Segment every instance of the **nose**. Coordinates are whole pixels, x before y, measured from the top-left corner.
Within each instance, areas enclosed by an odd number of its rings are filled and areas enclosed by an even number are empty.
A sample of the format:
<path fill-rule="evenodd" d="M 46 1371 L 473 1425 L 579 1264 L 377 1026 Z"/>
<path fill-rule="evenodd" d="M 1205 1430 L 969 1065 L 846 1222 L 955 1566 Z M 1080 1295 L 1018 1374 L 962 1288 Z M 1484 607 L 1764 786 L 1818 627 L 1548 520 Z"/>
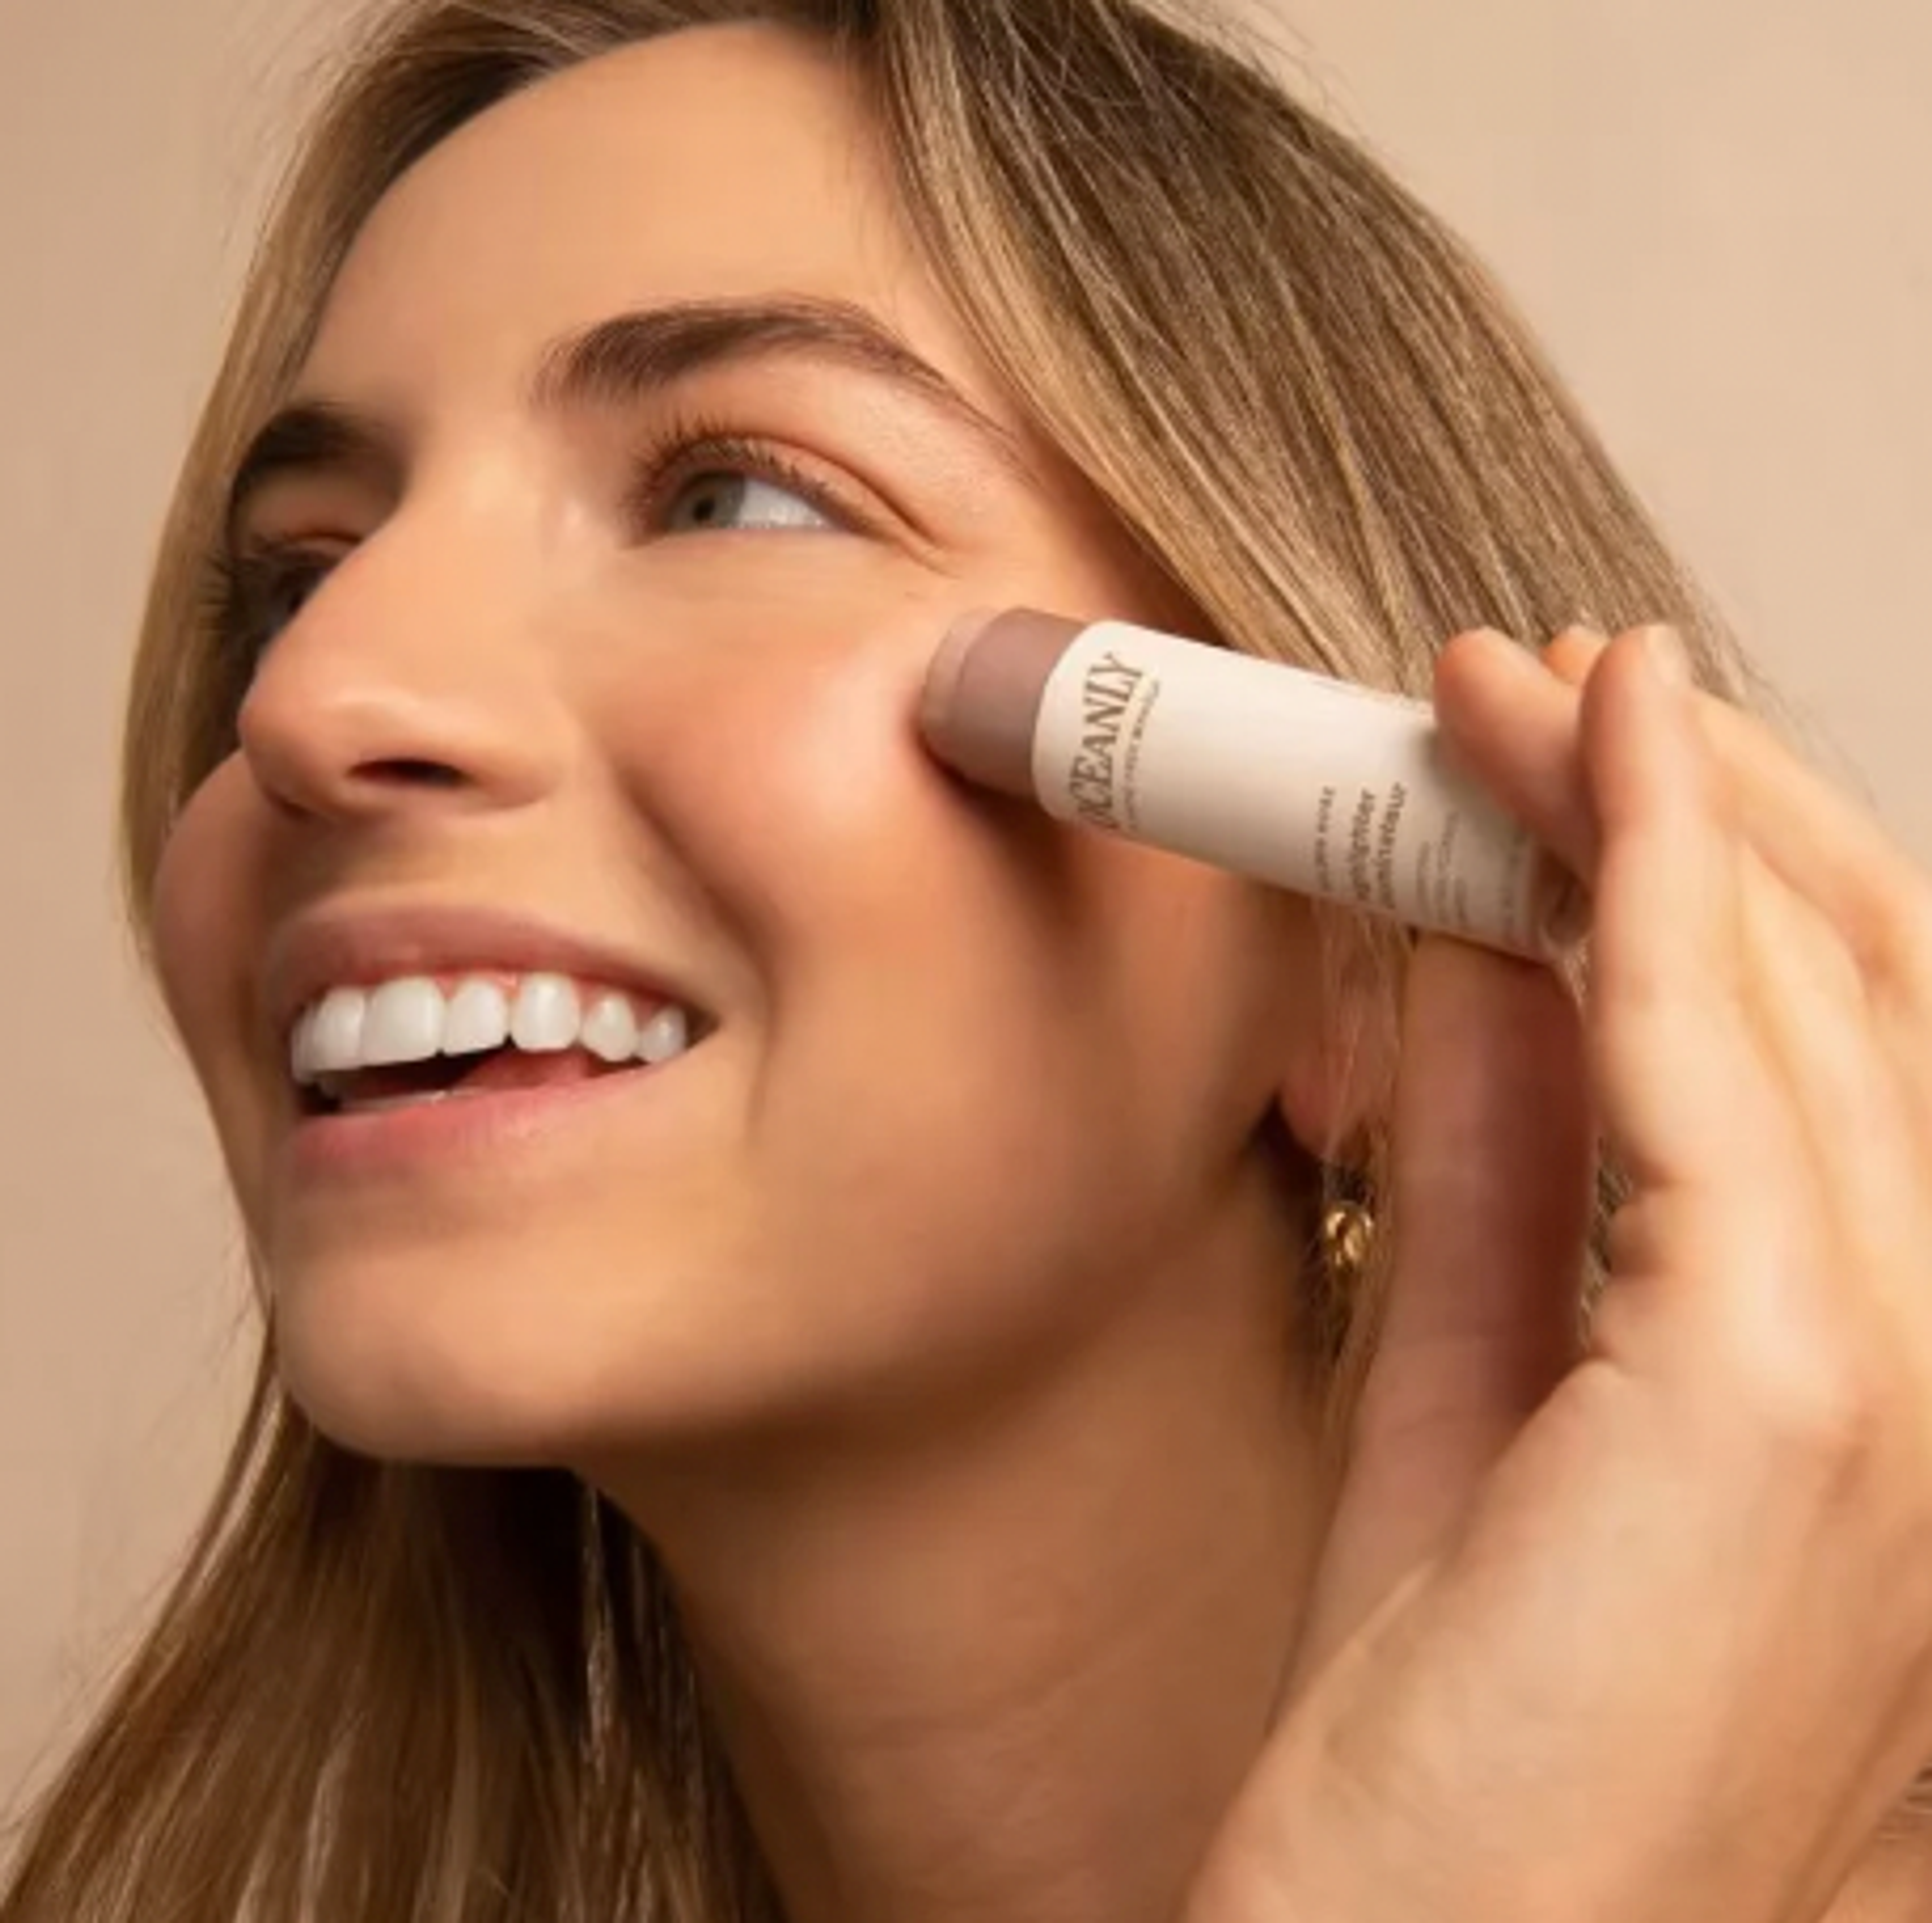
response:
<path fill-rule="evenodd" d="M 445 558 L 426 562 L 418 551 L 416 566 L 399 552 L 358 553 L 267 648 L 237 717 L 239 749 L 260 789 L 288 811 L 343 824 L 420 813 L 498 810 L 526 805 L 550 790 L 559 777 L 565 730 L 556 693 L 544 684 L 533 615 L 516 613 L 514 597 L 488 595 L 478 576 Z M 460 584 L 456 592 L 437 592 L 438 577 Z"/>

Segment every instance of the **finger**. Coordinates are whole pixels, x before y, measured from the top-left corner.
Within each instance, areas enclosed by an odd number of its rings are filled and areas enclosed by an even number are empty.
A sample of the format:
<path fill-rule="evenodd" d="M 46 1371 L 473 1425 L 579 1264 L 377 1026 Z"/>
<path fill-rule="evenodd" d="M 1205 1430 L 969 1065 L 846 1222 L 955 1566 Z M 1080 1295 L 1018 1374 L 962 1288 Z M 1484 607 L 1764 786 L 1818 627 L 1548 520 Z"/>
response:
<path fill-rule="evenodd" d="M 1622 637 L 1606 651 L 1584 692 L 1582 717 L 1583 758 L 1603 845 L 1596 874 L 1591 1020 L 1592 1062 L 1606 1136 L 1640 1185 L 1670 1188 L 1723 1182 L 1753 1125 L 1782 1116 L 1785 1098 L 1750 1024 L 1742 876 L 1742 846 L 1730 795 L 1702 745 L 1687 689 L 1672 687 L 1659 669 L 1654 636 Z"/>
<path fill-rule="evenodd" d="M 1395 1100 L 1390 1227 L 1396 1243 L 1386 1320 L 1356 1421 L 1349 1465 L 1324 1557 L 1322 1589 L 1298 1651 L 1297 1675 L 1308 1673 L 1412 1571 L 1441 1549 L 1460 1526 L 1492 1465 L 1580 1355 L 1580 1280 L 1594 1194 L 1594 1144 L 1580 1011 L 1552 972 L 1450 940 L 1426 938 L 1411 962 Z"/>
<path fill-rule="evenodd" d="M 1580 690 L 1609 644 L 1609 637 L 1587 628 L 1575 627 L 1562 631 L 1540 651 L 1544 667 Z"/>
<path fill-rule="evenodd" d="M 1755 717 L 1711 695 L 1698 695 L 1694 703 L 1702 737 L 1728 783 L 1753 857 L 1745 869 L 1756 969 L 1780 986 L 1764 997 L 1780 1052 L 1808 1093 L 1804 1106 L 1818 1152 L 1846 1198 L 1869 1190 L 1876 1145 L 1925 1154 L 1932 1143 L 1932 937 L 1927 877 L 1856 800 L 1838 790 Z M 1543 651 L 1542 661 L 1556 678 L 1578 688 L 1586 684 L 1609 645 L 1604 637 L 1580 627 L 1557 637 Z M 1876 1032 L 1867 1034 L 1856 1020 L 1861 1001 Z"/>
<path fill-rule="evenodd" d="M 1654 1053 L 1675 1062 L 1641 1074 L 1653 1094 L 1676 1098 L 1707 1138 L 1730 1140 L 1725 1161 L 1731 1197 L 1765 1234 L 1801 1188 L 1814 1213 L 1836 1220 L 1839 1261 L 1813 1267 L 1808 1281 L 1829 1287 L 1832 1268 L 1866 1277 L 1864 1306 L 1900 1289 L 1899 1264 L 1888 1252 L 1918 1233 L 1924 1160 L 1932 1139 L 1931 994 L 1905 960 L 1910 942 L 1888 933 L 1890 966 L 1873 976 L 1870 942 L 1862 957 L 1832 917 L 1842 909 L 1828 885 L 1808 895 L 1801 885 L 1838 857 L 1828 835 L 1811 840 L 1802 823 L 1778 843 L 1787 813 L 1808 803 L 1833 811 L 1850 807 L 1751 718 L 1710 696 L 1693 695 L 1686 705 L 1695 722 L 1688 738 L 1718 800 L 1720 821 L 1730 838 L 1737 923 L 1733 990 L 1711 1020 L 1681 1013 L 1676 1044 Z M 1444 726 L 1489 731 L 1472 759 L 1561 756 L 1561 717 L 1546 712 L 1548 696 L 1518 686 L 1514 714 L 1495 684 L 1520 684 L 1526 651 L 1499 638 L 1467 650 L 1464 672 L 1486 682 L 1489 711 L 1451 691 Z M 1610 651 L 1604 638 L 1580 629 L 1558 637 L 1544 653 L 1544 680 L 1582 711 L 1574 688 L 1589 683 Z M 1613 1242 L 1622 1282 L 1654 1269 L 1655 1210 L 1626 1211 Z M 1804 1294 L 1803 1310 L 1830 1322 L 1833 1311 L 1808 1286 L 1804 1266 L 1786 1261 L 1760 1272 L 1785 1275 Z M 1550 821 L 1576 804 L 1561 798 L 1528 825 L 1553 846 L 1559 832 Z M 1894 925 L 1912 912 L 1899 906 L 1899 882 L 1870 882 L 1892 889 L 1886 912 Z M 1534 783 L 1510 784 L 1526 819 L 1537 807 Z M 1788 1298 L 1780 1306 L 1790 1326 L 1801 1325 L 1800 1303 Z M 1522 711 L 1542 715 L 1534 729 L 1507 725 Z M 1666 1343 L 1682 1342 L 1674 1320 L 1658 1331 Z M 1767 1173 L 1751 1200 L 1753 1164 Z M 1722 1066 L 1727 1050 L 1732 1063 L 1756 1056 L 1745 1070 Z M 1908 898 L 1919 897 L 1924 883 L 1914 873 Z M 1694 887 L 1707 906 L 1724 897 Z M 1562 792 L 1546 771 L 1543 792 Z"/>
<path fill-rule="evenodd" d="M 1753 1016 L 1787 1092 L 1793 1136 L 1803 1146 L 1804 1164 L 1778 1201 L 1804 1203 L 1832 1223 L 1834 1255 L 1803 1292 L 1805 1300 L 1774 1304 L 1792 1326 L 1807 1306 L 1839 1328 L 1851 1326 L 1869 1302 L 1911 1308 L 1899 1295 L 1898 1248 L 1918 1244 L 1922 1212 L 1916 1197 L 1923 1182 L 1917 1137 L 1882 1023 L 1876 1021 L 1857 966 L 1834 927 L 1747 845 L 1743 853 L 1741 899 Z M 1922 1293 L 1913 1263 L 1907 1289 L 1911 1297 Z"/>
<path fill-rule="evenodd" d="M 1390 1438 L 1428 1424 L 1454 1457 L 1455 1431 L 1466 1434 L 1484 1466 L 1496 1441 L 1511 1436 L 1574 1358 L 1582 1260 L 1593 1196 L 1594 1140 L 1580 1013 L 1566 987 L 1547 970 L 1444 939 L 1424 942 L 1412 963 L 1394 1108 L 1391 1222 L 1398 1243 L 1369 1417 Z"/>
<path fill-rule="evenodd" d="M 1855 960 L 1820 909 L 1780 877 L 1750 839 L 1748 810 L 1742 810 L 1746 845 L 1742 851 L 1741 903 L 1750 975 L 1763 985 L 1756 998 L 1759 1011 L 1796 1081 L 1814 1092 L 1813 1114 L 1826 1119 L 1826 1134 L 1841 1140 L 1846 1118 L 1865 1111 L 1871 1035 L 1860 1015 L 1859 975 Z M 1574 628 L 1555 637 L 1541 652 L 1542 664 L 1559 680 L 1580 690 L 1610 646 L 1607 637 L 1587 628 Z M 1725 760 L 1721 743 L 1731 723 L 1744 719 L 1723 702 L 1700 694 L 1693 700 L 1704 747 L 1718 762 L 1724 778 L 1738 782 L 1742 777 Z M 1746 753 L 1752 729 L 1734 729 Z M 1745 798 L 1734 792 L 1734 806 Z"/>
<path fill-rule="evenodd" d="M 1596 867 L 1599 841 L 1593 807 L 1579 749 L 1580 705 L 1576 693 L 1546 671 L 1531 649 L 1493 631 L 1480 630 L 1457 636 L 1439 653 L 1436 667 L 1435 696 L 1438 720 L 1451 753 L 1472 766 L 1486 791 L 1586 884 Z"/>
<path fill-rule="evenodd" d="M 1814 902 L 1839 931 L 1880 1000 L 1909 1007 L 1922 1015 L 1932 1008 L 1932 918 L 1924 871 L 1898 847 L 1871 812 L 1809 765 L 1755 717 L 1712 695 L 1700 694 L 1694 704 L 1698 721 L 1726 777 L 1733 786 L 1748 834 L 1770 867 L 1794 889 Z M 1558 636 L 1542 651 L 1542 663 L 1554 677 L 1574 689 L 1584 687 L 1609 645 L 1604 637 L 1580 628 Z"/>

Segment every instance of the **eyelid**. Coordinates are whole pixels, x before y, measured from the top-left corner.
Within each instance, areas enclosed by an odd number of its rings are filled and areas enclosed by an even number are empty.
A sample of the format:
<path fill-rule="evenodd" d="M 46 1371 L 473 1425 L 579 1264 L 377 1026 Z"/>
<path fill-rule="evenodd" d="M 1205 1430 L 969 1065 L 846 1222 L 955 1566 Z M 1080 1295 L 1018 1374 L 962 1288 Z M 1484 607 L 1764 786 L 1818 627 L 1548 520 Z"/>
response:
<path fill-rule="evenodd" d="M 833 522 L 839 532 L 890 540 L 897 531 L 924 548 L 931 538 L 892 502 L 840 481 L 812 460 L 768 436 L 739 430 L 720 417 L 688 417 L 670 420 L 652 432 L 630 462 L 632 478 L 624 503 L 627 525 L 656 534 L 656 520 L 680 487 L 708 472 L 742 473 L 794 492 Z M 760 533 L 757 529 L 719 529 L 717 533 Z M 826 532 L 800 529 L 794 534 Z"/>

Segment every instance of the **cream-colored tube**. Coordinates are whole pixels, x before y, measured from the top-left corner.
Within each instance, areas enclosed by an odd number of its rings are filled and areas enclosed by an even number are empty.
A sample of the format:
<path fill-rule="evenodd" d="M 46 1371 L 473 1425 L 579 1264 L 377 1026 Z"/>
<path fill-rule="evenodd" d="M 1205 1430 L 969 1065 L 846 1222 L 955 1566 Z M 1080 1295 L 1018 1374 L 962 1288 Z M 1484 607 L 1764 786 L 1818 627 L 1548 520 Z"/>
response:
<path fill-rule="evenodd" d="M 1292 890 L 1538 960 L 1556 959 L 1573 946 L 1587 922 L 1587 898 L 1574 879 L 1471 782 L 1447 765 L 1430 705 L 1124 622 L 1081 623 L 1028 609 L 970 616 L 955 627 L 933 660 L 921 712 L 923 735 L 939 759 L 983 785 L 1035 801 L 1048 812 Z"/>

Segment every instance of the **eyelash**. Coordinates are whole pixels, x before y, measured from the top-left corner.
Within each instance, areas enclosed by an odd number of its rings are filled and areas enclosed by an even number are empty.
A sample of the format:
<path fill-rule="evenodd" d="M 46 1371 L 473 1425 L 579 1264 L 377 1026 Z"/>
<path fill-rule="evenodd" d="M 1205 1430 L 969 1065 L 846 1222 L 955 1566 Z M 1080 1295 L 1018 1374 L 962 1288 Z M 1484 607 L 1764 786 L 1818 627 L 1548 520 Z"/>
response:
<path fill-rule="evenodd" d="M 772 442 L 734 431 L 728 423 L 716 417 L 691 416 L 670 420 L 648 439 L 632 460 L 632 481 L 624 502 L 630 525 L 649 526 L 683 485 L 714 472 L 766 481 L 796 494 L 847 532 L 876 532 L 874 520 L 834 484 L 812 472 Z"/>
<path fill-rule="evenodd" d="M 809 471 L 772 442 L 740 434 L 716 420 L 692 418 L 668 422 L 650 438 L 632 459 L 622 505 L 627 525 L 650 528 L 681 490 L 695 480 L 716 475 L 770 482 L 796 496 L 847 532 L 876 532 L 876 523 L 835 486 Z M 347 553 L 327 554 L 296 540 L 263 539 L 215 552 L 211 557 L 205 618 L 224 651 L 254 659 L 268 644 L 260 628 L 264 610 L 275 596 L 302 585 L 317 588 Z"/>

